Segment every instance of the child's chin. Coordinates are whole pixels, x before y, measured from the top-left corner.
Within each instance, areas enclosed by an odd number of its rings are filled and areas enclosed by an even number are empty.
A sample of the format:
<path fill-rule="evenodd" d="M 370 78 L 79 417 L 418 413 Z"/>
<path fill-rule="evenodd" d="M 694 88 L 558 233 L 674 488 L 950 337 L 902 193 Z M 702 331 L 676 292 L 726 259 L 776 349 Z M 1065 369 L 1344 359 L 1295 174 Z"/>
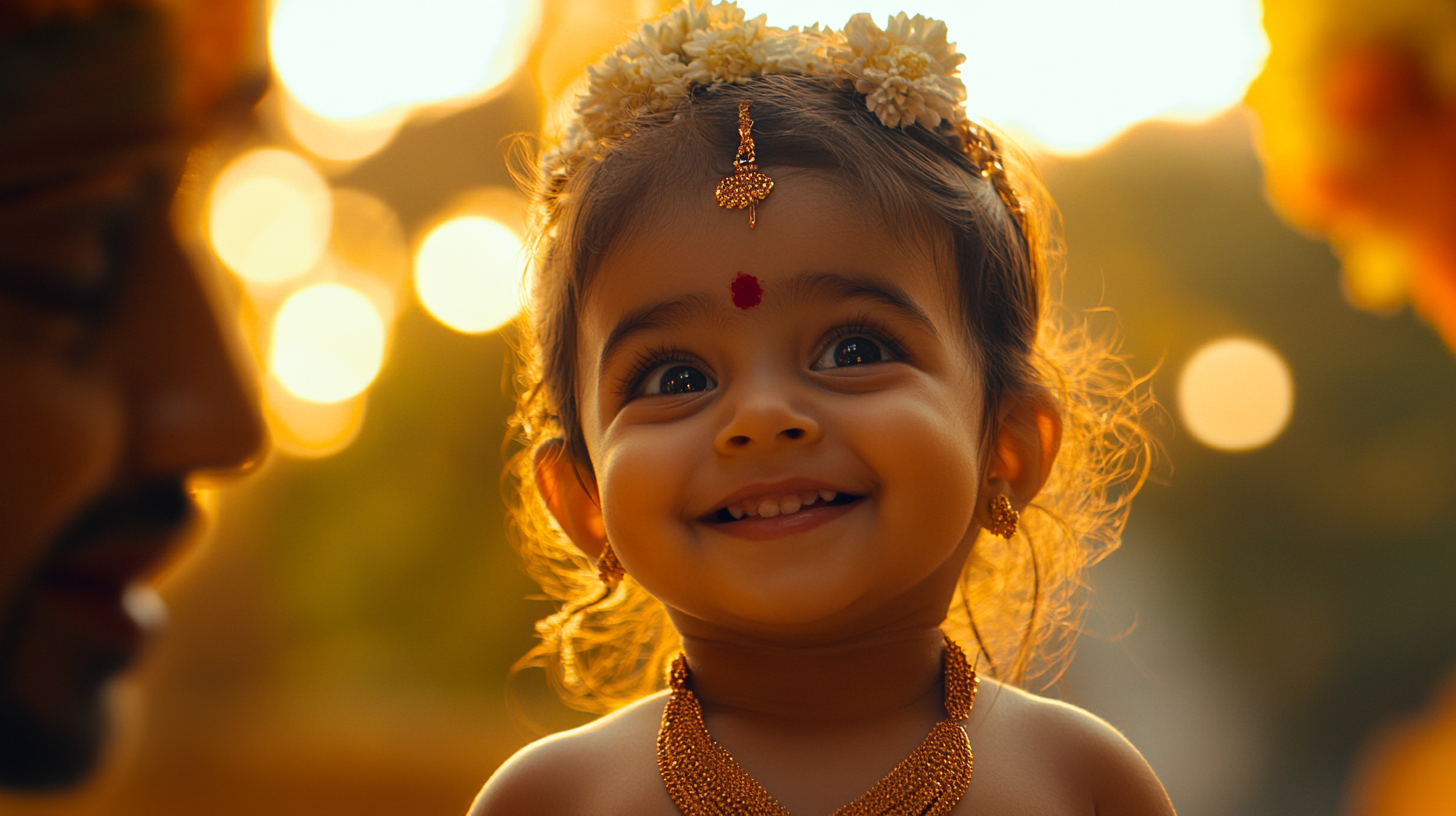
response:
<path fill-rule="evenodd" d="M 725 591 L 721 611 L 734 620 L 734 626 L 746 625 L 759 630 L 758 635 L 795 640 L 811 639 L 821 636 L 844 634 L 841 629 L 852 613 L 863 601 L 865 588 L 842 579 L 833 581 L 818 577 L 765 576 L 765 580 L 752 586 L 743 586 Z"/>

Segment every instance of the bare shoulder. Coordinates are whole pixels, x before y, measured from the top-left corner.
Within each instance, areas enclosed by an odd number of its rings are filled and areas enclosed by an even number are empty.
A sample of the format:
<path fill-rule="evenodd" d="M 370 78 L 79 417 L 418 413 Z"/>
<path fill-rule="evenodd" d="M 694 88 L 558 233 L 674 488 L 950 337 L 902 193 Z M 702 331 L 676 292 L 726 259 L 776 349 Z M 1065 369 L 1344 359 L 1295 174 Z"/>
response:
<path fill-rule="evenodd" d="M 656 766 L 655 740 L 666 698 L 662 692 L 639 701 L 583 727 L 555 734 L 530 744 L 506 761 L 488 780 L 469 811 L 470 816 L 512 816 L 516 814 L 655 813 L 661 808 L 654 795 L 661 787 Z M 660 796 L 671 805 L 664 791 Z"/>
<path fill-rule="evenodd" d="M 1088 812 L 1087 804 L 1099 816 L 1160 816 L 1173 813 L 1172 805 L 1151 767 L 1133 745 L 1111 725 L 1076 706 L 1046 698 L 986 679 L 982 684 L 971 718 L 966 723 L 976 757 L 976 775 L 984 777 L 989 794 L 1005 791 L 1026 803 L 1034 790 L 1047 799 L 1041 812 L 1053 812 L 1065 806 L 1076 812 Z"/>

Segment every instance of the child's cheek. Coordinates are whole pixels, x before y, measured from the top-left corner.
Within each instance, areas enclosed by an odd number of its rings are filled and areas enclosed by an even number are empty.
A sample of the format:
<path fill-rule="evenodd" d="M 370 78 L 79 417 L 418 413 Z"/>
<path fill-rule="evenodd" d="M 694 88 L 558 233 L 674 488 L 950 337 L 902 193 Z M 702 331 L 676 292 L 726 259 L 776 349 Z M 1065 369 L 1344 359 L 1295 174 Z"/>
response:
<path fill-rule="evenodd" d="M 608 538 L 628 572 L 641 580 L 655 572 L 670 555 L 670 547 L 683 536 L 687 500 L 685 491 L 700 456 L 685 428 L 674 423 L 638 427 L 606 438 L 599 472 L 603 513 Z"/>
<path fill-rule="evenodd" d="M 900 574 L 903 581 L 916 582 L 938 567 L 955 549 L 970 529 L 979 482 L 979 427 L 952 393 L 940 388 L 929 387 L 867 399 L 856 411 L 861 421 L 853 423 L 852 444 L 880 481 L 877 499 L 883 529 L 893 545 L 882 551 L 882 568 Z"/>

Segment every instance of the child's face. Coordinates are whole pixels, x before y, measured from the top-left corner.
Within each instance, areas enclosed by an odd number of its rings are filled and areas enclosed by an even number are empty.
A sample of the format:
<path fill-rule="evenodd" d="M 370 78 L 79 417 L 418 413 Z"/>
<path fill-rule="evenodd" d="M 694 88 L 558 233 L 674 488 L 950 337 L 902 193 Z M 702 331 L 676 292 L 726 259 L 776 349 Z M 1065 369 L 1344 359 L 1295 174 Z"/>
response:
<path fill-rule="evenodd" d="M 702 626 L 768 636 L 820 635 L 925 611 L 938 623 L 979 526 L 972 520 L 982 480 L 982 382 L 956 308 L 951 262 L 929 242 L 898 243 L 873 208 L 814 174 L 777 171 L 775 189 L 750 231 L 747 213 L 717 208 L 710 189 L 685 191 L 664 216 L 649 217 L 606 256 L 584 299 L 578 352 L 582 425 L 596 473 L 607 536 L 630 575 L 670 608 L 680 627 Z M 754 276 L 762 288 L 762 303 L 742 309 L 729 289 L 739 272 Z"/>

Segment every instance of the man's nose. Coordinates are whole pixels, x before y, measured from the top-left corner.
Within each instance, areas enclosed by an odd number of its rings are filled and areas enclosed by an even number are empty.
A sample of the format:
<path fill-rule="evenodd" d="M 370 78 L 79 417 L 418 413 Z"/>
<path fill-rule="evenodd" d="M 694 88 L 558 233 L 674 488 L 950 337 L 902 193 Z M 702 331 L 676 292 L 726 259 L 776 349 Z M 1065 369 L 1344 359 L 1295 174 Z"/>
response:
<path fill-rule="evenodd" d="M 200 470 L 236 469 L 260 453 L 265 439 L 255 389 L 244 382 L 204 286 L 171 233 L 170 224 L 163 223 L 140 240 L 119 310 L 115 336 L 128 382 L 132 427 L 132 449 L 135 465 L 150 475 L 182 475 Z"/>

